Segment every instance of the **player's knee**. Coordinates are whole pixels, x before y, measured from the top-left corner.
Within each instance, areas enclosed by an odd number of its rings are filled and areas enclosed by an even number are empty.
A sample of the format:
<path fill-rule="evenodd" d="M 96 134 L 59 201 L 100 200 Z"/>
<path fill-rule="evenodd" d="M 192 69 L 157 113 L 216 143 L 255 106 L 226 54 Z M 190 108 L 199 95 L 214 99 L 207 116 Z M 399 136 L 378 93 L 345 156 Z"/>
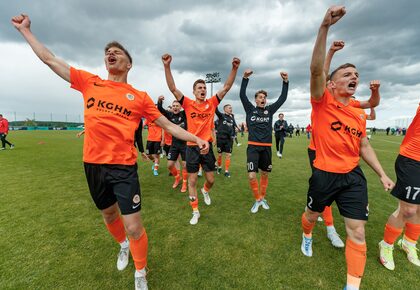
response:
<path fill-rule="evenodd" d="M 124 227 L 126 227 L 126 232 L 128 236 L 133 238 L 136 239 L 140 238 L 142 231 L 143 233 L 143 228 L 141 224 L 142 223 L 130 223 Z"/>
<path fill-rule="evenodd" d="M 309 222 L 313 223 L 317 221 L 318 217 L 320 214 L 320 213 L 313 211 L 308 208 L 306 208 L 306 217 Z"/>
<path fill-rule="evenodd" d="M 365 241 L 365 230 L 363 225 L 358 225 L 360 226 L 348 227 L 347 228 L 347 232 L 349 237 L 353 240 L 359 243 L 364 243 Z"/>
<path fill-rule="evenodd" d="M 417 207 L 415 206 L 411 207 L 404 207 L 400 209 L 402 215 L 405 221 L 406 220 L 407 220 L 417 216 Z"/>
<path fill-rule="evenodd" d="M 248 176 L 249 181 L 255 180 L 257 176 L 255 172 L 250 172 L 249 171 Z"/>

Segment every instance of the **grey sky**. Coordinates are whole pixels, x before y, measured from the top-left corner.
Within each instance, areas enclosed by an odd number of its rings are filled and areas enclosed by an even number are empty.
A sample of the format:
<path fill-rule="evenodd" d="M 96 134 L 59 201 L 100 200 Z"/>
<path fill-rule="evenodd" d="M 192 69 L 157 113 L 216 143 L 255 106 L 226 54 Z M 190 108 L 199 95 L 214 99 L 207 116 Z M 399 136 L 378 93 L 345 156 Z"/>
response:
<path fill-rule="evenodd" d="M 111 40 L 117 40 L 124 44 L 133 56 L 134 66 L 129 75 L 129 82 L 138 89 L 145 90 L 155 99 L 162 94 L 166 96 L 167 104 L 173 98 L 166 86 L 160 56 L 167 52 L 173 55 L 172 67 L 177 87 L 186 95 L 192 96 L 192 84 L 196 78 L 204 78 L 206 73 L 219 71 L 223 82 L 231 67 L 231 61 L 234 56 L 241 57 L 241 66 L 234 86 L 222 103 L 232 103 L 238 121 L 245 119 L 238 95 L 241 77 L 245 68 L 252 68 L 254 73 L 248 88 L 248 96 L 252 98 L 255 90 L 266 89 L 273 100 L 281 91 L 280 70 L 289 72 L 290 82 L 289 97 L 281 109 L 288 121 L 301 126 L 308 124 L 310 112 L 309 95 L 309 64 L 316 33 L 327 8 L 331 3 L 327 1 L 167 1 L 156 1 L 60 0 L 15 1 L 0 1 L 0 49 L 2 56 L 0 110 L 9 120 L 13 120 L 15 111 L 19 120 L 25 117 L 32 118 L 34 111 L 37 119 L 49 119 L 51 113 L 61 119 L 67 114 L 69 119 L 76 121 L 83 115 L 82 97 L 40 62 L 18 32 L 11 25 L 10 18 L 22 12 L 29 14 L 32 22 L 32 31 L 50 50 L 73 66 L 96 73 L 103 78 L 107 76 L 103 62 L 103 46 Z M 409 119 L 413 117 L 420 99 L 420 52 L 420 22 L 416 11 L 420 10 L 420 1 L 342 1 L 347 9 L 347 15 L 329 30 L 328 46 L 334 39 L 343 39 L 346 43 L 345 49 L 336 54 L 332 67 L 348 61 L 357 65 L 361 77 L 357 97 L 363 100 L 370 95 L 368 84 L 370 80 L 380 79 L 382 101 L 377 110 L 377 120 L 367 125 L 381 127 L 398 125 L 406 126 Z M 222 84 L 215 84 L 215 92 Z"/>

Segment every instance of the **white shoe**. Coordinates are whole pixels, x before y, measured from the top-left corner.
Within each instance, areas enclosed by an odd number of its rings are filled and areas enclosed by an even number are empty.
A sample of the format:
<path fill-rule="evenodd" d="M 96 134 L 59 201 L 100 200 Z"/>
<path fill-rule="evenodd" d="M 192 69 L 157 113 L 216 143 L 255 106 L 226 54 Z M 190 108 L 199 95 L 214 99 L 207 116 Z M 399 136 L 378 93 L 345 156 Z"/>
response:
<path fill-rule="evenodd" d="M 204 187 L 203 189 L 202 187 L 201 192 L 202 193 L 204 197 L 204 201 L 206 205 L 211 205 L 211 200 L 209 194 L 209 193 L 204 191 Z"/>
<path fill-rule="evenodd" d="M 345 245 L 344 244 L 337 232 L 335 230 L 328 233 L 327 234 L 328 239 L 330 240 L 332 245 L 337 248 L 344 248 Z"/>
<path fill-rule="evenodd" d="M 267 210 L 271 209 L 270 208 L 266 199 L 262 199 L 261 201 L 261 205 L 263 208 L 263 209 Z"/>
<path fill-rule="evenodd" d="M 301 250 L 304 255 L 310 257 L 312 257 L 312 245 L 313 239 L 311 238 L 307 238 L 303 233 L 302 235 L 302 239 Z"/>
<path fill-rule="evenodd" d="M 403 238 L 399 240 L 397 244 L 402 250 L 406 252 L 408 260 L 413 264 L 417 266 L 420 266 L 420 259 L 418 258 L 418 254 L 417 252 L 419 251 L 416 246 L 416 244 L 410 243 Z"/>
<path fill-rule="evenodd" d="M 277 153 L 277 157 L 279 157 L 280 159 L 281 155 L 279 151 L 278 150 Z"/>
<path fill-rule="evenodd" d="M 127 266 L 129 261 L 129 257 L 130 251 L 129 247 L 124 247 L 126 248 L 121 248 L 119 254 L 118 253 L 117 265 L 117 269 L 120 271 L 124 270 Z"/>
<path fill-rule="evenodd" d="M 282 158 L 282 154 L 279 154 L 279 158 Z"/>
<path fill-rule="evenodd" d="M 11 146 L 10 144 L 10 149 L 14 149 L 15 146 L 12 144 Z"/>
<path fill-rule="evenodd" d="M 199 211 L 193 211 L 191 221 L 190 219 L 190 223 L 191 225 L 195 225 L 197 224 L 200 217 L 200 215 Z"/>
<path fill-rule="evenodd" d="M 323 222 L 323 220 L 321 216 L 318 216 L 317 221 L 319 222 Z"/>
<path fill-rule="evenodd" d="M 255 202 L 252 207 L 251 209 L 251 213 L 257 213 L 259 209 L 259 208 L 262 204 L 261 201 L 255 201 Z"/>
<path fill-rule="evenodd" d="M 382 240 L 383 241 L 379 242 L 379 246 L 380 254 L 379 259 L 382 265 L 389 270 L 393 270 L 395 269 L 395 265 L 393 257 L 393 252 L 394 246 L 392 245 L 387 244 L 386 242 Z"/>
<path fill-rule="evenodd" d="M 146 276 L 146 272 L 145 268 L 144 268 L 140 270 L 136 270 L 135 273 L 134 278 L 135 276 L 135 290 L 148 290 L 148 288 Z"/>
<path fill-rule="evenodd" d="M 237 147 L 241 146 L 242 144 L 241 143 L 237 143 Z"/>

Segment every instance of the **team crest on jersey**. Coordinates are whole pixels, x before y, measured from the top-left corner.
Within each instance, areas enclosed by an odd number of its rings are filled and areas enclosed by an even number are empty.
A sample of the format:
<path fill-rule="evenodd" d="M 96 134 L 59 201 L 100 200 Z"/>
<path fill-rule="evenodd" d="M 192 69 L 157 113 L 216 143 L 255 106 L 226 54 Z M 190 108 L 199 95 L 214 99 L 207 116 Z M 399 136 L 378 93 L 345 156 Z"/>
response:
<path fill-rule="evenodd" d="M 134 95 L 127 93 L 126 96 L 128 100 L 133 101 L 135 99 Z"/>
<path fill-rule="evenodd" d="M 265 110 L 264 113 L 265 114 L 267 115 L 268 114 L 268 110 Z"/>
<path fill-rule="evenodd" d="M 209 108 L 209 104 L 206 104 L 205 109 L 208 109 Z"/>
<path fill-rule="evenodd" d="M 140 197 L 137 193 L 133 198 L 133 203 L 137 203 L 136 204 L 140 202 Z"/>

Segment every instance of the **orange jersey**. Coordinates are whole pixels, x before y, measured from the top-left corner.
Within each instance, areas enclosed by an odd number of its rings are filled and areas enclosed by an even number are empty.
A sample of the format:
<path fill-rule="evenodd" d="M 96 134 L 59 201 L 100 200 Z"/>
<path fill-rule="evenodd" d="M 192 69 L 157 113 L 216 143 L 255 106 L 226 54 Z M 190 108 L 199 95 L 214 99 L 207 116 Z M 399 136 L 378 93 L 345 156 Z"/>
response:
<path fill-rule="evenodd" d="M 79 91 L 83 94 L 84 102 L 84 111 L 85 133 L 83 155 L 84 162 L 98 164 L 110 164 L 135 165 L 137 158 L 137 151 L 134 145 L 134 140 L 135 132 L 139 125 L 142 116 L 147 117 L 150 121 L 162 116 L 146 92 L 139 91 L 135 89 L 129 84 L 104 80 L 93 74 L 71 67 L 70 71 L 71 87 Z"/>
<path fill-rule="evenodd" d="M 172 145 L 172 134 L 171 136 L 168 132 L 167 134 L 167 131 L 164 131 L 164 137 L 165 145 Z"/>
<path fill-rule="evenodd" d="M 415 160 L 420 162 L 420 105 L 417 109 L 416 114 L 408 129 L 400 147 L 400 154 L 404 156 Z"/>
<path fill-rule="evenodd" d="M 155 123 L 148 120 L 147 119 L 148 133 L 147 141 L 158 142 L 162 141 L 162 128 L 160 127 Z"/>
<path fill-rule="evenodd" d="M 189 132 L 198 137 L 206 141 L 213 142 L 212 133 L 212 129 L 214 126 L 214 119 L 215 111 L 220 101 L 216 95 L 199 104 L 185 96 L 181 99 L 181 104 L 185 111 L 187 119 L 187 128 Z M 197 144 L 191 142 L 187 142 L 187 146 L 193 146 Z"/>
<path fill-rule="evenodd" d="M 336 100 L 326 88 L 324 94 L 319 101 L 311 98 L 313 113 L 312 117 L 313 127 L 313 139 L 316 150 L 316 157 L 314 161 L 314 166 L 319 169 L 324 171 L 336 173 L 346 173 L 351 171 L 358 165 L 359 159 L 361 139 L 366 136 L 366 124 L 365 113 L 350 104 L 346 106 Z"/>
<path fill-rule="evenodd" d="M 308 148 L 312 150 L 316 150 L 316 146 L 315 146 L 313 137 L 315 132 L 314 129 L 313 114 L 314 114 L 312 109 L 311 114 L 311 121 L 312 127 L 311 132 L 312 130 L 310 137 L 310 142 Z M 354 107 L 356 108 L 360 108 L 360 101 L 356 100 L 352 98 L 351 97 L 349 105 Z"/>

